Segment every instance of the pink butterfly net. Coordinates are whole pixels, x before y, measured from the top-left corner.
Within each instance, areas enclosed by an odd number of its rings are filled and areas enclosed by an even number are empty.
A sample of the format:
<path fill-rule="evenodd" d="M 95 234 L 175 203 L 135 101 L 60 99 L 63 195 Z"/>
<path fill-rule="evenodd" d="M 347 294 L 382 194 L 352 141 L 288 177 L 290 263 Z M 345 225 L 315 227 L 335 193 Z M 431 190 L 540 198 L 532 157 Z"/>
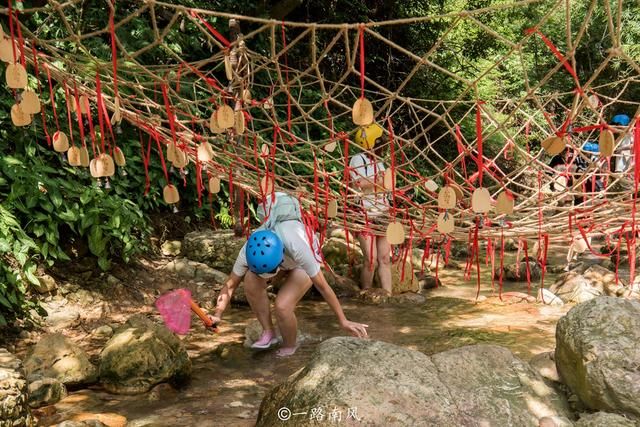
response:
<path fill-rule="evenodd" d="M 163 319 L 167 327 L 174 332 L 181 335 L 186 335 L 190 329 L 191 319 L 191 292 L 187 289 L 177 289 L 159 297 L 155 304 Z"/>

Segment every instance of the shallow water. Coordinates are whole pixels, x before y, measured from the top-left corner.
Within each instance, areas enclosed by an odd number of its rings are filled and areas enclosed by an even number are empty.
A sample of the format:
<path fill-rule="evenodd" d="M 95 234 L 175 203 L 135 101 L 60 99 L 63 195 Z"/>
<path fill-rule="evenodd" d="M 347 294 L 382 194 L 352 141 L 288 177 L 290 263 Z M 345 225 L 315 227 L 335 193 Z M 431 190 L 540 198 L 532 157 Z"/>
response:
<path fill-rule="evenodd" d="M 41 426 L 88 414 L 101 414 L 107 424 L 117 425 L 118 415 L 126 417 L 129 426 L 254 426 L 261 400 L 267 391 L 303 366 L 319 343 L 325 339 L 342 334 L 329 307 L 322 301 L 304 301 L 298 308 L 299 327 L 303 333 L 303 344 L 295 355 L 285 359 L 276 358 L 273 351 L 254 352 L 243 347 L 245 326 L 254 318 L 247 307 L 232 308 L 226 314 L 218 335 L 205 332 L 199 323 L 194 322 L 191 334 L 183 338 L 193 362 L 193 380 L 179 391 L 164 384 L 146 394 L 131 396 L 111 395 L 98 388 L 76 391 L 56 405 L 56 413 L 41 419 Z M 381 340 L 430 354 L 469 344 L 495 344 L 507 347 L 524 360 L 529 360 L 533 355 L 554 349 L 555 343 L 555 323 L 570 307 L 551 307 L 506 297 L 501 301 L 491 286 L 489 268 L 483 265 L 481 301 L 476 303 L 476 280 L 464 281 L 462 269 L 445 269 L 439 273 L 444 286 L 430 291 L 424 305 L 370 305 L 351 300 L 343 301 L 343 307 L 349 319 L 369 324 L 370 339 Z M 527 292 L 527 283 L 506 283 L 503 292 Z M 555 276 L 548 273 L 545 286 L 554 282 Z M 535 295 L 538 282 L 531 285 L 531 293 Z"/>

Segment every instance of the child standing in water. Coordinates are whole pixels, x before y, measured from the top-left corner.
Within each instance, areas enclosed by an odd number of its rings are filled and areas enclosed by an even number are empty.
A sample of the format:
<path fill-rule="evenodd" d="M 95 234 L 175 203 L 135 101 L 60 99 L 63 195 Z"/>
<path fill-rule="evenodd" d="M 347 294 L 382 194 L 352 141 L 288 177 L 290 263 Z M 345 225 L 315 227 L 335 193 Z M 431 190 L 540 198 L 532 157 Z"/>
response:
<path fill-rule="evenodd" d="M 366 216 L 367 222 L 376 223 L 381 223 L 389 210 L 389 205 L 386 192 L 383 187 L 383 180 L 385 169 L 384 164 L 376 159 L 382 156 L 384 130 L 379 124 L 375 123 L 358 129 L 354 140 L 364 151 L 355 155 L 350 158 L 350 181 L 355 188 L 364 194 L 360 197 L 360 208 Z M 391 247 L 385 235 L 376 235 L 370 230 L 361 231 L 357 236 L 364 259 L 364 264 L 361 271 L 360 284 L 363 289 L 371 288 L 376 267 L 381 287 L 391 295 L 392 289 L 391 256 Z"/>
<path fill-rule="evenodd" d="M 235 290 L 244 278 L 245 293 L 251 307 L 263 329 L 262 335 L 251 347 L 257 349 L 267 349 L 278 342 L 271 316 L 269 299 L 267 293 L 267 281 L 283 270 L 288 276 L 285 283 L 280 289 L 275 300 L 275 314 L 283 342 L 282 346 L 276 354 L 282 358 L 294 354 L 298 347 L 297 338 L 297 320 L 295 314 L 296 305 L 313 284 L 334 312 L 341 327 L 352 335 L 363 338 L 367 337 L 367 325 L 350 321 L 346 317 L 334 292 L 327 282 L 320 268 L 318 241 L 309 242 L 309 234 L 301 220 L 300 206 L 296 199 L 284 193 L 276 192 L 273 200 L 271 195 L 267 196 L 267 202 L 259 207 L 258 211 L 260 219 L 268 218 L 263 225 L 251 235 L 241 250 L 235 262 L 232 272 L 220 292 L 212 321 L 218 323 L 227 307 Z"/>

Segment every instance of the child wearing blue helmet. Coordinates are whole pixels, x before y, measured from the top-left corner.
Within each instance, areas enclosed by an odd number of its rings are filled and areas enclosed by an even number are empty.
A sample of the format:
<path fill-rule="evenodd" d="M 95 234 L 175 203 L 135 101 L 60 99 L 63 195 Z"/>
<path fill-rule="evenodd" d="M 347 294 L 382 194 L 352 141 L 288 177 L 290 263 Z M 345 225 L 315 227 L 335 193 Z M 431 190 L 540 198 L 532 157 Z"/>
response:
<path fill-rule="evenodd" d="M 299 301 L 313 284 L 327 302 L 338 318 L 341 327 L 353 335 L 360 337 L 367 337 L 367 325 L 350 321 L 346 318 L 335 294 L 327 282 L 320 268 L 320 258 L 317 240 L 310 243 L 307 231 L 301 219 L 300 208 L 296 199 L 286 194 L 277 192 L 274 198 L 268 196 L 269 202 L 258 209 L 259 217 L 266 218 L 262 226 L 250 236 L 238 255 L 232 271 L 220 293 L 212 320 L 217 323 L 226 309 L 237 286 L 244 279 L 245 294 L 263 329 L 262 335 L 251 347 L 258 349 L 267 349 L 278 342 L 271 316 L 269 299 L 267 293 L 267 280 L 282 271 L 288 274 L 285 284 L 280 289 L 275 301 L 275 312 L 283 343 L 276 355 L 283 357 L 293 355 L 297 349 L 296 335 L 297 331 L 297 321 L 294 310 Z"/>

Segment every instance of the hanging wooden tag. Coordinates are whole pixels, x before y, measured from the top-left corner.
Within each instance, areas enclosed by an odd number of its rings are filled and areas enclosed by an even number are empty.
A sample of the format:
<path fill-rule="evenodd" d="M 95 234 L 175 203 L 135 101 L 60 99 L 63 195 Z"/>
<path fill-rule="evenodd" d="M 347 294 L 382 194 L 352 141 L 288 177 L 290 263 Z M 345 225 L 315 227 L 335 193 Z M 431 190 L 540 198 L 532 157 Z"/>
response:
<path fill-rule="evenodd" d="M 337 145 L 336 141 L 331 141 L 324 146 L 324 150 L 329 153 L 333 152 L 335 149 Z"/>
<path fill-rule="evenodd" d="M 198 159 L 201 162 L 208 162 L 212 160 L 214 156 L 214 154 L 213 150 L 211 146 L 208 142 L 204 141 L 203 142 L 199 144 L 197 151 Z"/>
<path fill-rule="evenodd" d="M 251 93 L 249 89 L 244 89 L 242 92 L 242 98 L 244 102 L 248 104 L 251 103 L 252 98 Z"/>
<path fill-rule="evenodd" d="M 596 108 L 600 106 L 600 101 L 597 95 L 593 94 L 588 97 L 588 101 L 590 105 L 592 108 Z"/>
<path fill-rule="evenodd" d="M 273 100 L 270 96 L 263 101 L 262 105 L 264 110 L 270 110 L 274 108 Z"/>
<path fill-rule="evenodd" d="M 561 153 L 564 149 L 566 145 L 565 139 L 557 136 L 552 136 L 541 142 L 542 147 L 548 154 L 553 156 Z"/>
<path fill-rule="evenodd" d="M 186 167 L 189 163 L 189 157 L 186 152 L 180 149 L 176 148 L 175 151 L 175 157 L 173 162 L 173 166 L 179 169 Z"/>
<path fill-rule="evenodd" d="M 53 136 L 53 147 L 55 151 L 60 153 L 65 152 L 69 150 L 69 145 L 68 138 L 64 132 L 60 131 L 56 131 Z"/>
<path fill-rule="evenodd" d="M 455 226 L 455 222 L 454 218 L 452 214 L 448 212 L 441 212 L 438 217 L 437 222 L 437 230 L 442 234 L 449 234 L 453 232 Z"/>
<path fill-rule="evenodd" d="M 405 237 L 405 233 L 404 228 L 400 222 L 393 222 L 388 225 L 386 232 L 386 236 L 389 244 L 395 245 L 399 245 L 404 243 Z"/>
<path fill-rule="evenodd" d="M 210 193 L 212 194 L 216 194 L 220 191 L 221 187 L 221 183 L 219 178 L 217 177 L 212 177 L 209 179 L 208 188 Z"/>
<path fill-rule="evenodd" d="M 384 173 L 383 184 L 384 188 L 388 191 L 393 191 L 395 183 L 395 180 L 391 169 L 386 169 Z"/>
<path fill-rule="evenodd" d="M 358 98 L 355 102 L 353 106 L 352 113 L 352 119 L 354 123 L 359 126 L 366 126 L 372 124 L 374 119 L 373 112 L 373 108 L 371 103 L 365 98 Z"/>
<path fill-rule="evenodd" d="M 169 184 L 164 187 L 163 192 L 163 197 L 164 201 L 168 204 L 174 204 L 178 203 L 180 199 L 177 187 L 171 184 Z"/>
<path fill-rule="evenodd" d="M 96 166 L 101 176 L 106 177 L 112 177 L 115 173 L 115 167 L 113 159 L 109 154 L 103 153 L 98 156 Z"/>
<path fill-rule="evenodd" d="M 601 131 L 599 138 L 599 151 L 600 155 L 604 157 L 608 157 L 612 156 L 614 152 L 615 138 L 610 129 L 605 129 Z"/>
<path fill-rule="evenodd" d="M 234 119 L 234 111 L 229 105 L 223 105 L 218 108 L 216 115 L 218 125 L 223 129 L 233 128 L 235 120 Z"/>
<path fill-rule="evenodd" d="M 114 160 L 117 166 L 121 167 L 125 167 L 126 165 L 126 160 L 124 154 L 120 148 L 119 147 L 115 147 L 114 152 Z"/>
<path fill-rule="evenodd" d="M 265 157 L 269 156 L 270 152 L 270 148 L 268 144 L 265 143 L 261 145 L 260 155 L 263 157 Z"/>
<path fill-rule="evenodd" d="M 98 162 L 97 158 L 93 158 L 95 159 L 91 159 L 89 167 L 90 169 L 90 173 L 93 178 L 98 178 L 102 177 L 101 172 L 102 174 L 102 170 L 98 168 Z"/>
<path fill-rule="evenodd" d="M 438 184 L 434 181 L 430 179 L 425 182 L 425 187 L 428 191 L 435 192 L 439 189 Z"/>
<path fill-rule="evenodd" d="M 451 186 L 447 185 L 441 189 L 438 195 L 438 207 L 441 209 L 451 209 L 455 208 L 456 202 L 456 195 L 455 191 Z"/>
<path fill-rule="evenodd" d="M 233 80 L 233 68 L 231 62 L 230 55 L 225 53 L 224 58 L 224 64 L 225 74 L 228 80 L 231 81 Z"/>
<path fill-rule="evenodd" d="M 217 134 L 224 132 L 224 129 L 221 128 L 218 123 L 217 116 L 217 111 L 214 111 L 211 116 L 210 119 L 209 123 L 209 127 L 212 133 Z"/>
<path fill-rule="evenodd" d="M 68 161 L 71 166 L 79 166 L 81 165 L 80 154 L 80 150 L 79 148 L 75 146 L 71 146 L 67 152 L 67 157 Z"/>
<path fill-rule="evenodd" d="M 491 199 L 489 191 L 485 187 L 480 187 L 475 189 L 472 195 L 472 210 L 477 213 L 485 213 L 491 211 Z"/>
<path fill-rule="evenodd" d="M 239 110 L 235 112 L 234 124 L 234 128 L 237 135 L 241 135 L 245 133 L 246 127 L 245 118 L 244 113 L 240 110 Z"/>
<path fill-rule="evenodd" d="M 19 63 L 15 64 L 9 64 L 6 69 L 6 81 L 9 88 L 16 89 L 22 89 L 26 87 L 28 82 L 27 79 L 27 74 L 25 68 Z"/>
<path fill-rule="evenodd" d="M 338 206 L 337 201 L 336 199 L 332 199 L 328 202 L 327 209 L 327 217 L 329 218 L 333 218 L 337 217 L 338 211 Z"/>
<path fill-rule="evenodd" d="M 266 175 L 261 179 L 260 186 L 263 195 L 267 195 L 272 193 L 274 189 L 273 180 L 274 179 L 270 179 L 268 175 Z"/>
<path fill-rule="evenodd" d="M 14 63 L 14 49 L 11 42 L 10 38 L 0 40 L 0 60 L 4 62 L 9 64 Z M 16 56 L 16 60 L 20 52 L 19 48 L 14 41 Z"/>
<path fill-rule="evenodd" d="M 79 97 L 79 105 L 81 114 L 87 115 L 90 111 L 90 106 L 88 97 L 85 95 L 83 95 Z"/>
<path fill-rule="evenodd" d="M 21 100 L 20 104 L 24 112 L 28 114 L 35 114 L 40 113 L 41 109 L 41 104 L 38 95 L 34 91 L 28 90 L 24 90 L 21 95 Z"/>
<path fill-rule="evenodd" d="M 175 143 L 171 142 L 167 145 L 167 154 L 166 152 L 167 161 L 173 163 L 175 160 L 175 154 L 176 150 Z"/>
<path fill-rule="evenodd" d="M 85 167 L 89 167 L 90 165 L 90 158 L 88 150 L 85 146 L 83 146 L 79 148 L 80 154 L 80 166 Z"/>
<path fill-rule="evenodd" d="M 15 126 L 27 126 L 31 124 L 32 119 L 31 115 L 23 111 L 22 107 L 18 104 L 14 104 L 11 109 L 11 117 L 12 121 Z"/>
<path fill-rule="evenodd" d="M 514 200 L 512 196 L 504 190 L 498 196 L 496 202 L 496 210 L 497 214 L 502 214 L 509 215 L 513 213 L 514 205 Z"/>

